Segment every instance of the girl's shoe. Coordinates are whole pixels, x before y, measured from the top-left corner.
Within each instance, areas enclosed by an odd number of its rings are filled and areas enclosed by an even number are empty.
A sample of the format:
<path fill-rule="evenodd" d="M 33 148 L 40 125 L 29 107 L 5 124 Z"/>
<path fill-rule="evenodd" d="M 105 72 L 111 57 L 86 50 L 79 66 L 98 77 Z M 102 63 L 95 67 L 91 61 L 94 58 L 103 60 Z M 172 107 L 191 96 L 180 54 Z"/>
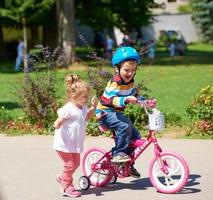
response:
<path fill-rule="evenodd" d="M 82 196 L 81 195 L 81 193 L 75 190 L 76 189 L 72 186 L 69 186 L 63 193 L 64 196 L 72 197 L 73 198 Z"/>

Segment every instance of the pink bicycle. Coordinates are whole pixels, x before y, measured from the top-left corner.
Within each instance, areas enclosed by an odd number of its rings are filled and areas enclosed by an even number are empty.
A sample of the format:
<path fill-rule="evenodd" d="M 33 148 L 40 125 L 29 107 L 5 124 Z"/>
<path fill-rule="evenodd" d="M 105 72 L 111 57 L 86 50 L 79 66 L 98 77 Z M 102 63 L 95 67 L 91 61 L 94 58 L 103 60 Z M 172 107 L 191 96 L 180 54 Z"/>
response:
<path fill-rule="evenodd" d="M 162 113 L 155 108 L 151 113 L 148 112 L 146 107 L 142 101 L 138 103 L 145 107 L 144 108 L 148 116 L 149 121 L 149 125 L 148 135 L 146 139 L 142 139 L 134 141 L 129 145 L 136 148 L 134 152 L 130 155 L 131 159 L 129 162 L 121 163 L 115 163 L 111 162 L 112 156 L 110 151 L 107 152 L 101 148 L 97 147 L 94 147 L 87 150 L 83 157 L 83 164 L 82 162 L 84 176 L 79 177 L 79 185 L 81 189 L 86 190 L 92 185 L 96 187 L 102 187 L 109 183 L 114 184 L 117 180 L 117 178 L 124 178 L 129 176 L 129 171 L 131 166 L 135 161 L 147 148 L 152 143 L 154 147 L 154 157 L 150 164 L 149 169 L 149 177 L 152 184 L 158 192 L 165 193 L 169 194 L 179 192 L 186 184 L 188 180 L 189 174 L 189 169 L 187 164 L 185 160 L 179 155 L 173 152 L 162 151 L 161 147 L 159 145 L 154 131 L 158 131 L 164 128 L 164 117 Z"/>

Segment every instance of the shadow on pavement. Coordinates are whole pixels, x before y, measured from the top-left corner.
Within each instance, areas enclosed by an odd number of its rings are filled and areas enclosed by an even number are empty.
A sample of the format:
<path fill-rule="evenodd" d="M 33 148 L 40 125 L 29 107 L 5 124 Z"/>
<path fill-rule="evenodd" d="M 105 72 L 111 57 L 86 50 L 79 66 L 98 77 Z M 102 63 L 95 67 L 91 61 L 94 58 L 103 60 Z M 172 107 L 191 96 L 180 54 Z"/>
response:
<path fill-rule="evenodd" d="M 82 195 L 96 194 L 94 195 L 99 196 L 105 195 L 104 194 L 105 192 L 109 192 L 114 191 L 126 189 L 133 190 L 146 190 L 151 187 L 153 187 L 151 183 L 149 178 L 141 178 L 143 179 L 138 179 L 128 182 L 130 183 L 126 183 L 116 182 L 115 184 L 111 184 L 107 185 L 104 187 L 100 187 L 94 188 L 96 187 L 91 187 L 87 190 L 82 191 Z M 180 192 L 176 193 L 177 194 L 182 194 L 197 193 L 202 191 L 199 189 L 193 188 L 191 187 L 197 185 L 201 184 L 196 180 L 201 177 L 200 175 L 192 174 L 189 176 L 189 180 L 187 184 Z"/>

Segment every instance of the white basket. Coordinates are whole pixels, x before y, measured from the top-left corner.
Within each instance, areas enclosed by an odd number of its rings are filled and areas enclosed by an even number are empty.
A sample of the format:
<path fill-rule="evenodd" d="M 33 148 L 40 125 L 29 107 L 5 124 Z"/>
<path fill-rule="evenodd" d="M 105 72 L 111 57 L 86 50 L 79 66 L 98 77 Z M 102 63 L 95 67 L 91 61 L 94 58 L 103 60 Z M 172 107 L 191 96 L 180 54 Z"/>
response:
<path fill-rule="evenodd" d="M 153 110 L 152 108 L 152 113 L 149 113 L 148 116 L 149 124 L 149 128 L 150 130 L 154 130 L 158 131 L 164 129 L 164 117 L 163 113 L 162 113 L 158 110 L 155 108 Z"/>

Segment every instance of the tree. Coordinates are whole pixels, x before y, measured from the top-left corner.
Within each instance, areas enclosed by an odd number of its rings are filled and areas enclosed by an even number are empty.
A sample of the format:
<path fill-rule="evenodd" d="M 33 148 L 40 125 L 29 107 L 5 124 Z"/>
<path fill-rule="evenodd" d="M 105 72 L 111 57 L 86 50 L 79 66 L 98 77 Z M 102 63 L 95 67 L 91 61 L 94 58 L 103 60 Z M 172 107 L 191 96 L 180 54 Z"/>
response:
<path fill-rule="evenodd" d="M 44 45 L 48 45 L 52 50 L 58 45 L 63 48 L 68 64 L 74 61 L 75 54 L 74 53 L 75 42 L 74 27 L 74 0 L 7 0 L 4 5 L 1 3 L 0 12 L 0 17 L 4 19 L 4 26 L 13 25 L 11 26 L 22 27 L 22 19 L 25 18 L 27 26 L 31 28 L 32 32 L 32 36 L 37 35 L 37 27 L 41 24 L 44 28 Z M 1 40 L 1 33 L 0 38 Z"/>
<path fill-rule="evenodd" d="M 143 25 L 149 24 L 152 20 L 152 14 L 151 9 L 155 4 L 153 0 L 124 0 L 126 1 L 118 0 L 102 0 L 98 1 L 94 0 L 88 0 L 86 1 L 80 0 L 76 2 L 76 11 L 78 18 L 82 24 L 85 24 L 90 26 L 94 29 L 98 30 L 102 30 L 106 28 L 112 28 L 114 25 L 124 32 L 126 31 L 130 32 L 139 28 Z"/>
<path fill-rule="evenodd" d="M 28 25 L 32 26 L 33 25 L 40 25 L 44 23 L 44 18 L 47 17 L 49 11 L 54 3 L 54 0 L 6 0 L 4 5 L 0 5 L 0 15 L 4 20 L 4 25 L 11 26 L 13 25 L 18 26 L 22 26 L 22 18 L 26 18 L 27 20 Z"/>
<path fill-rule="evenodd" d="M 149 24 L 152 20 L 152 16 L 151 7 L 155 6 L 154 0 L 99 0 L 100 1 L 92 0 L 80 0 L 76 1 L 76 10 L 74 6 L 74 0 L 7 0 L 4 7 L 0 7 L 0 16 L 7 20 L 7 24 L 19 26 L 21 25 L 21 21 L 23 17 L 27 19 L 27 26 L 32 28 L 42 24 L 44 28 L 44 42 L 50 40 L 55 41 L 57 36 L 58 45 L 63 48 L 68 62 L 69 63 L 74 62 L 75 34 L 74 24 L 75 16 L 75 10 L 77 15 L 77 16 L 81 23 L 91 26 L 95 30 L 102 30 L 106 28 L 110 29 L 116 26 L 123 32 L 140 31 L 140 26 Z"/>
<path fill-rule="evenodd" d="M 211 0 L 192 0 L 192 6 L 194 10 L 192 18 L 200 30 L 200 33 L 203 41 L 206 42 L 213 42 L 213 5 L 213 1 Z"/>
<path fill-rule="evenodd" d="M 26 25 L 32 29 L 32 38 L 36 38 L 34 36 L 38 34 L 38 30 L 37 29 L 39 25 L 45 26 L 43 27 L 49 26 L 49 24 L 50 18 L 53 22 L 53 19 L 51 15 L 52 13 L 52 9 L 54 4 L 54 0 L 8 0 L 4 3 L 0 4 L 0 18 L 1 16 L 3 26 L 5 27 L 10 26 L 8 27 L 13 27 L 22 28 L 23 17 L 24 18 L 26 19 Z"/>
<path fill-rule="evenodd" d="M 75 32 L 74 23 L 75 19 L 74 8 L 74 0 L 57 0 L 56 5 L 57 9 L 58 29 L 58 44 L 63 50 L 64 51 L 67 63 L 73 63 L 75 59 Z"/>
<path fill-rule="evenodd" d="M 5 56 L 4 55 L 5 49 L 3 39 L 3 30 L 2 23 L 0 23 L 0 49 L 1 55 L 0 53 L 0 58 L 4 58 Z M 5 1 L 3 0 L 1 1 L 0 2 L 0 7 L 4 7 L 5 3 Z M 0 14 L 0 21 L 2 21 L 2 18 Z"/>

